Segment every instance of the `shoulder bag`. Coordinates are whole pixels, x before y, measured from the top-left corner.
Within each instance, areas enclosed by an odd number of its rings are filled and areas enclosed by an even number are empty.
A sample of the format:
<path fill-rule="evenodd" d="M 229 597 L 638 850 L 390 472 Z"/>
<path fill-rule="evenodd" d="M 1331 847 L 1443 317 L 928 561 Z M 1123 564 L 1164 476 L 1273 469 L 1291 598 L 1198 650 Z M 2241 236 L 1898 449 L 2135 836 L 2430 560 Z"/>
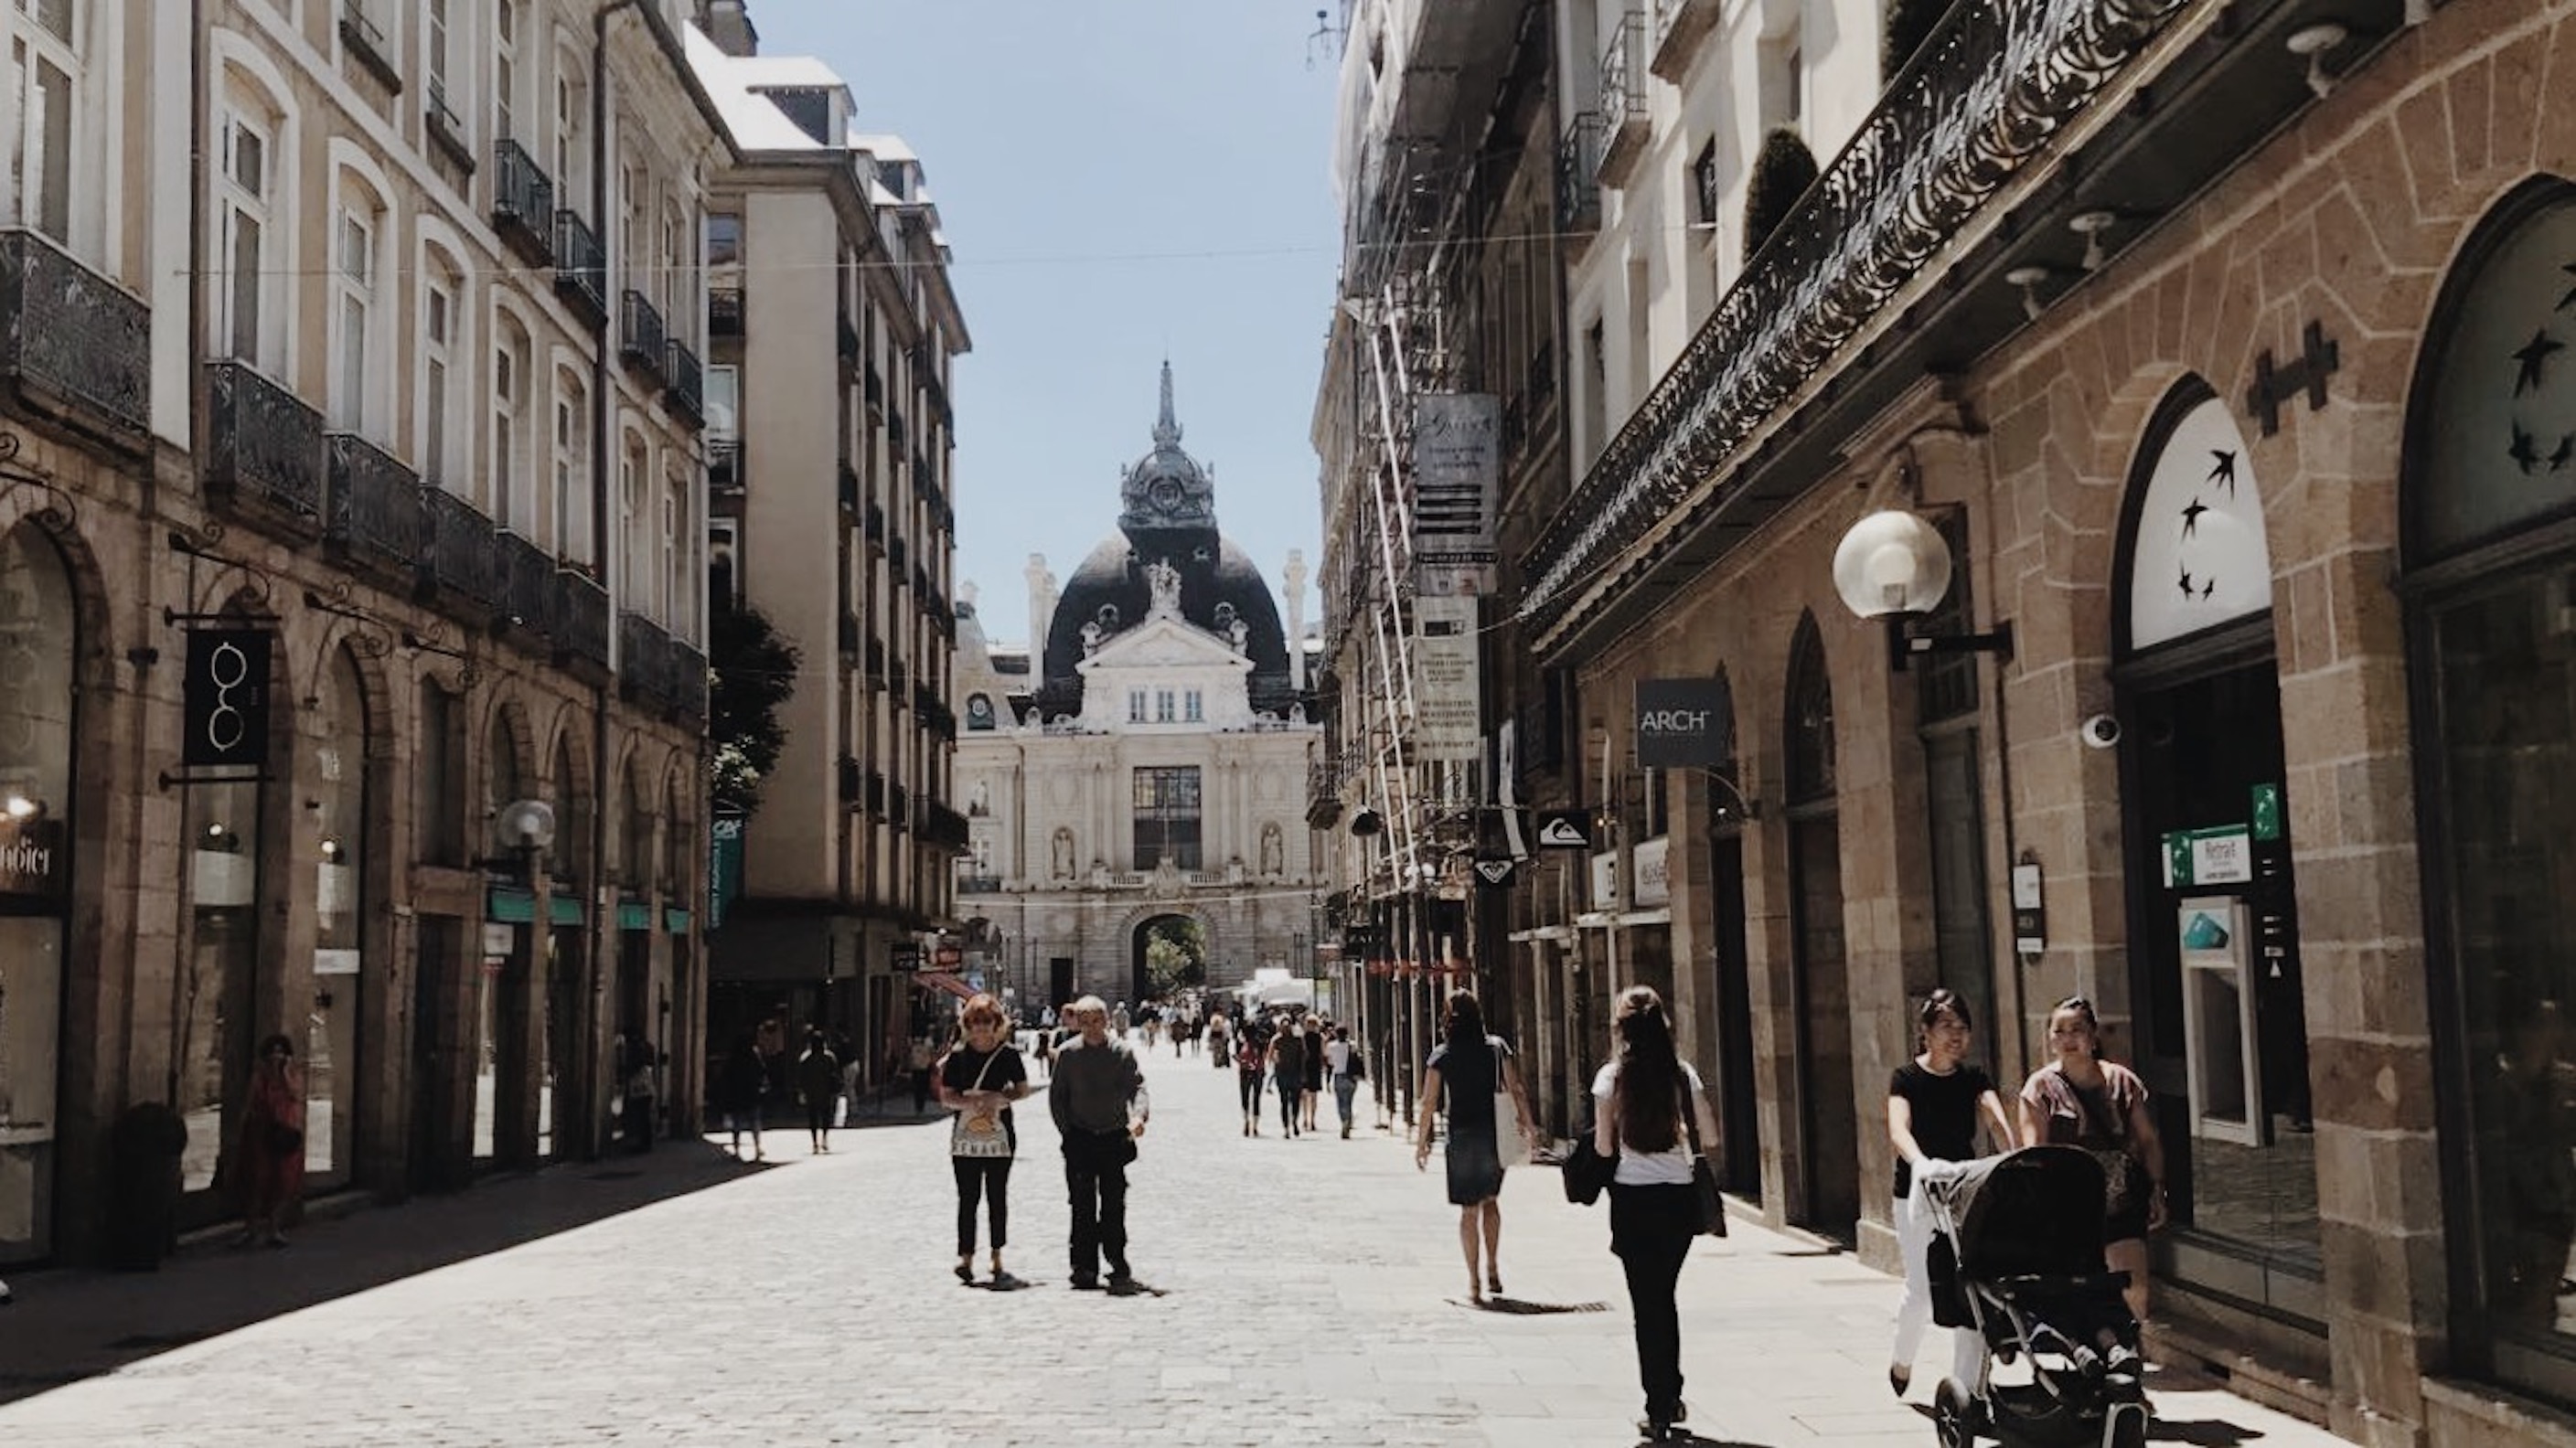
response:
<path fill-rule="evenodd" d="M 996 1111 L 989 1115 L 971 1111 L 959 1111 L 952 1125 L 951 1152 L 952 1157 L 995 1159 L 1011 1157 L 1012 1145 Z M 998 1047 L 987 1058 L 970 1091 L 980 1092 L 999 1054 Z"/>
<path fill-rule="evenodd" d="M 1696 1122 L 1696 1099 L 1686 1087 L 1681 1093 L 1680 1110 L 1691 1152 L 1691 1186 L 1699 1208 L 1701 1233 L 1721 1238 L 1728 1235 L 1727 1215 L 1714 1169 L 1703 1153 Z"/>
<path fill-rule="evenodd" d="M 1523 1129 L 1505 1076 L 1504 1052 L 1497 1037 L 1487 1036 L 1487 1047 L 1494 1060 L 1494 1115 L 1496 1150 L 1499 1164 L 1506 1168 L 1527 1164 L 1529 1159 L 1527 1134 Z"/>

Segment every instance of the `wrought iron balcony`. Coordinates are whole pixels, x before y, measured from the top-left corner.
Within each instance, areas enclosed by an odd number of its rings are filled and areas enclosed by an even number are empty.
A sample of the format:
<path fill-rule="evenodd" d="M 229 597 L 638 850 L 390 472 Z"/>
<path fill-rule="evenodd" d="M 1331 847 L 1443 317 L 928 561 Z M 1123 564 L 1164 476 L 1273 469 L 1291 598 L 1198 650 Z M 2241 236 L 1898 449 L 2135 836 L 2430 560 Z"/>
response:
<path fill-rule="evenodd" d="M 422 485 L 418 474 L 355 433 L 328 434 L 329 515 L 328 538 L 347 558 L 406 573 L 417 565 L 424 528 Z"/>
<path fill-rule="evenodd" d="M 859 476 L 848 460 L 843 459 L 838 466 L 838 486 L 839 506 L 846 511 L 855 513 L 859 510 L 861 493 Z"/>
<path fill-rule="evenodd" d="M 589 224 L 571 208 L 562 208 L 555 213 L 555 282 L 557 294 L 595 328 L 604 325 L 608 316 L 606 252 Z"/>
<path fill-rule="evenodd" d="M 864 634 L 861 621 L 855 614 L 844 612 L 838 618 L 838 650 L 844 657 L 855 658 L 862 652 Z"/>
<path fill-rule="evenodd" d="M 278 518 L 314 525 L 320 524 L 327 467 L 323 416 L 246 363 L 227 359 L 209 363 L 207 455 L 203 475 L 209 491 L 236 505 L 253 507 Z"/>
<path fill-rule="evenodd" d="M 2111 86 L 2185 0 L 2057 0 L 2036 7 L 2016 0 L 1959 0 L 1847 144 L 1741 275 L 1570 495 L 1524 559 L 1522 617 L 1543 650 L 1572 609 L 1608 607 L 1624 595 L 1594 581 L 1644 575 L 1620 562 L 1659 522 L 1709 506 L 1734 470 L 1733 456 L 1960 233 L 2014 175 Z M 1675 530 L 1656 549 L 1679 547 L 1689 530 Z"/>
<path fill-rule="evenodd" d="M 704 425 L 703 370 L 697 353 L 675 337 L 667 342 L 665 407 L 676 420 L 693 429 Z"/>
<path fill-rule="evenodd" d="M 742 471 L 742 446 L 739 438 L 709 438 L 707 442 L 708 475 L 710 488 L 719 491 L 738 490 L 744 486 Z"/>
<path fill-rule="evenodd" d="M 930 410 L 944 428 L 953 432 L 953 417 L 945 387 L 934 372 L 924 370 L 923 375 L 923 384 Z"/>
<path fill-rule="evenodd" d="M 1342 809 L 1340 794 L 1340 771 L 1337 761 L 1328 758 L 1311 763 L 1308 772 L 1306 819 L 1312 829 L 1327 829 L 1339 820 Z"/>
<path fill-rule="evenodd" d="M 150 312 L 141 300 L 79 262 L 39 232 L 24 228 L 0 228 L 0 373 L 17 399 L 91 434 L 132 448 L 141 446 L 149 432 Z"/>
<path fill-rule="evenodd" d="M 610 610 L 606 588 L 581 571 L 561 568 L 554 574 L 554 638 L 558 659 L 583 661 L 603 671 L 609 662 Z"/>
<path fill-rule="evenodd" d="M 846 807 L 857 808 L 863 799 L 864 777 L 859 760 L 854 756 L 845 754 L 838 757 L 836 769 L 838 800 Z"/>
<path fill-rule="evenodd" d="M 1597 174 L 1600 186 L 1622 187 L 1646 149 L 1650 128 L 1645 14 L 1633 7 L 1617 19 L 1601 54 L 1598 106 L 1608 128 Z"/>
<path fill-rule="evenodd" d="M 708 292 L 709 337 L 714 338 L 739 338 L 745 335 L 745 293 L 740 285 L 712 286 Z"/>
<path fill-rule="evenodd" d="M 554 263 L 553 236 L 556 212 L 554 183 L 523 146 L 513 139 L 501 138 L 494 143 L 495 183 L 492 222 L 502 241 L 531 266 L 550 266 Z"/>
<path fill-rule="evenodd" d="M 898 657 L 890 660 L 888 668 L 889 688 L 895 706 L 899 709 L 909 707 L 909 669 L 904 660 Z"/>
<path fill-rule="evenodd" d="M 886 540 L 887 522 L 883 504 L 871 501 L 866 505 L 864 535 L 869 544 L 882 548 Z"/>
<path fill-rule="evenodd" d="M 891 410 L 887 417 L 887 428 L 889 443 L 895 453 L 900 454 L 908 450 L 907 429 L 903 413 L 898 410 Z"/>
<path fill-rule="evenodd" d="M 620 325 L 620 357 L 630 369 L 646 377 L 653 385 L 658 386 L 666 379 L 663 370 L 667 363 L 666 338 L 661 314 L 642 293 L 629 289 L 622 293 Z"/>
<path fill-rule="evenodd" d="M 684 641 L 674 638 L 669 641 L 667 680 L 670 702 L 681 721 L 702 726 L 708 720 L 710 681 L 707 659 L 697 648 Z"/>
<path fill-rule="evenodd" d="M 908 552 L 906 539 L 900 534 L 896 534 L 889 539 L 888 546 L 889 563 L 893 571 L 893 581 L 900 587 L 908 567 L 907 558 Z"/>
<path fill-rule="evenodd" d="M 838 360 L 845 366 L 854 366 L 861 360 L 861 335 L 845 312 L 836 317 L 836 343 Z"/>
<path fill-rule="evenodd" d="M 450 105 L 441 84 L 434 79 L 428 85 L 424 99 L 424 129 L 429 139 L 453 166 L 470 176 L 476 168 L 476 155 L 468 144 L 463 123 Z"/>
<path fill-rule="evenodd" d="M 882 410 L 884 400 L 882 375 L 875 363 L 871 360 L 866 366 L 863 388 L 863 398 L 866 406 L 872 410 Z"/>
<path fill-rule="evenodd" d="M 640 615 L 623 611 L 618 615 L 619 677 L 625 697 L 632 701 L 656 705 L 669 699 L 669 638 L 663 628 Z"/>
<path fill-rule="evenodd" d="M 971 828 L 965 816 L 946 804 L 928 800 L 922 805 L 916 831 L 928 845 L 961 853 L 971 845 Z"/>
<path fill-rule="evenodd" d="M 1601 201 L 1598 177 L 1604 137 L 1604 120 L 1597 112 L 1580 112 L 1572 118 L 1559 144 L 1557 172 L 1557 219 L 1560 231 L 1587 239 L 1600 225 Z"/>
<path fill-rule="evenodd" d="M 551 636 L 554 628 L 556 563 L 551 553 L 519 534 L 504 531 L 497 533 L 495 541 L 504 615 L 511 628 L 531 636 Z"/>
<path fill-rule="evenodd" d="M 886 811 L 888 780 L 881 771 L 871 770 L 865 775 L 864 804 L 867 813 L 882 818 Z"/>
<path fill-rule="evenodd" d="M 505 586 L 493 522 L 462 496 L 432 486 L 423 490 L 427 536 L 421 577 L 435 591 L 484 609 L 497 609 L 502 605 Z"/>
<path fill-rule="evenodd" d="M 1723 0 L 1654 0 L 1656 37 L 1651 74 L 1678 85 L 1683 81 L 1703 42 L 1716 26 L 1723 10 Z"/>

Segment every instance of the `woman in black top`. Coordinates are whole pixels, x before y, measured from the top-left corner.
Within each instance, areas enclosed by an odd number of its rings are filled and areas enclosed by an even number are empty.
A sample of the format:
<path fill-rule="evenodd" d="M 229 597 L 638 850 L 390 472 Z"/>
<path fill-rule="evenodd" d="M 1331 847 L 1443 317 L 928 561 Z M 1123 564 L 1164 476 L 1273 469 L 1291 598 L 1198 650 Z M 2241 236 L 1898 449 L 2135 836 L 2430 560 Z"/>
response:
<path fill-rule="evenodd" d="M 1936 988 L 1919 1008 L 1920 1053 L 1893 1073 L 1888 1096 L 1888 1133 L 1895 1152 L 1894 1211 L 1905 1275 L 1905 1293 L 1898 1310 L 1889 1373 L 1890 1385 L 1901 1398 L 1910 1386 L 1913 1363 L 1932 1313 L 1928 1281 L 1928 1253 L 1933 1227 L 1921 1185 L 1949 1174 L 1958 1162 L 1978 1155 L 1976 1140 L 1981 1119 L 1993 1128 L 1994 1140 L 2008 1147 L 2016 1139 L 1995 1085 L 1983 1069 L 1967 1060 L 1972 1026 L 1966 1006 L 1952 991 Z M 1957 1328 L 1954 1332 L 1953 1378 L 1971 1384 L 1982 1356 L 1982 1345 L 1973 1329 Z"/>
<path fill-rule="evenodd" d="M 960 1012 L 964 1038 L 940 1061 L 935 1080 L 941 1105 L 962 1115 L 952 1133 L 952 1164 L 958 1192 L 957 1230 L 959 1259 L 954 1272 L 961 1282 L 972 1285 L 976 1235 L 975 1208 L 979 1194 L 987 1201 L 991 1240 L 991 1288 L 1008 1291 L 1028 1285 L 1005 1270 L 1002 1256 L 1007 1240 L 1007 1185 L 1017 1142 L 1010 1104 L 1030 1094 L 1028 1074 L 1020 1052 L 1004 1036 L 1005 1014 L 990 994 L 976 994 Z M 998 1146 L 989 1140 L 998 1133 Z"/>
<path fill-rule="evenodd" d="M 1468 1272 L 1470 1302 L 1481 1306 L 1488 1294 L 1502 1294 L 1497 1261 L 1501 1216 L 1498 1201 L 1504 1178 L 1500 1132 L 1514 1130 L 1522 1145 L 1521 1160 L 1535 1144 L 1535 1129 L 1520 1077 L 1511 1067 L 1509 1046 L 1499 1037 L 1487 1034 L 1477 997 L 1461 990 L 1448 998 L 1444 1039 L 1425 1063 L 1418 1095 L 1417 1169 L 1426 1168 L 1431 1147 L 1436 1107 L 1445 1110 L 1447 1122 L 1446 1172 L 1448 1201 L 1460 1208 L 1459 1237 Z M 1496 1096 L 1507 1091 L 1518 1121 L 1507 1127 L 1496 1119 Z M 1480 1242 L 1484 1276 L 1478 1277 Z"/>

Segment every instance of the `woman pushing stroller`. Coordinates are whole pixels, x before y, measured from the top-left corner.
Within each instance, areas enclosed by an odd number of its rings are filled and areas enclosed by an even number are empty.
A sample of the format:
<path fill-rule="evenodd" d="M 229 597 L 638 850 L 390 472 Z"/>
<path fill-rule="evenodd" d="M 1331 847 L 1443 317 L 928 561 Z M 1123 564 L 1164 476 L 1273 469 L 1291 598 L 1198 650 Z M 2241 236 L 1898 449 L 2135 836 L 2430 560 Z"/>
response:
<path fill-rule="evenodd" d="M 1888 1375 L 1892 1390 L 1902 1398 L 1910 1386 L 1913 1364 L 1933 1314 L 1928 1268 L 1929 1245 L 1934 1231 L 1928 1185 L 1955 1171 L 1957 1163 L 1975 1157 L 1980 1126 L 1989 1126 L 1998 1147 L 2010 1146 L 2015 1136 L 1994 1083 L 1983 1068 L 1967 1060 L 1973 1026 L 1966 1005 L 1951 990 L 1935 989 L 1919 1007 L 1919 1053 L 1892 1074 L 1887 1103 L 1887 1130 L 1895 1152 L 1894 1206 L 1905 1284 L 1898 1312 Z M 1953 1377 L 1966 1381 L 1981 1359 L 1984 1345 L 1973 1328 L 1953 1328 Z"/>

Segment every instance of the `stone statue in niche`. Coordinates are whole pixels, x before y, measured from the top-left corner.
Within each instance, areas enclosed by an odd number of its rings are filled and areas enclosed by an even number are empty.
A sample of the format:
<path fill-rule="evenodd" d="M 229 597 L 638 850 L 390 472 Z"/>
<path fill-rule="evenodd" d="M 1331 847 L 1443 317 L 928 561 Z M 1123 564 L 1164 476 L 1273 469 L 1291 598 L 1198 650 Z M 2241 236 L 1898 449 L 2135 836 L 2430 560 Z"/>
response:
<path fill-rule="evenodd" d="M 1260 870 L 1264 877 L 1276 877 L 1284 873 L 1284 838 L 1280 826 L 1274 821 L 1263 825 L 1259 849 Z"/>
<path fill-rule="evenodd" d="M 981 817 L 989 814 L 989 783 L 979 779 L 973 786 L 970 794 L 969 815 Z"/>
<path fill-rule="evenodd" d="M 1076 870 L 1076 856 L 1074 836 L 1069 828 L 1057 828 L 1052 838 L 1051 863 L 1051 878 L 1068 880 L 1074 878 Z"/>
<path fill-rule="evenodd" d="M 1095 653 L 1102 642 L 1103 632 L 1101 625 L 1096 622 L 1086 622 L 1081 629 L 1081 642 L 1084 656 L 1089 657 Z"/>
<path fill-rule="evenodd" d="M 1158 559 L 1143 569 L 1150 596 L 1149 612 L 1154 616 L 1179 615 L 1182 575 L 1167 559 Z"/>

